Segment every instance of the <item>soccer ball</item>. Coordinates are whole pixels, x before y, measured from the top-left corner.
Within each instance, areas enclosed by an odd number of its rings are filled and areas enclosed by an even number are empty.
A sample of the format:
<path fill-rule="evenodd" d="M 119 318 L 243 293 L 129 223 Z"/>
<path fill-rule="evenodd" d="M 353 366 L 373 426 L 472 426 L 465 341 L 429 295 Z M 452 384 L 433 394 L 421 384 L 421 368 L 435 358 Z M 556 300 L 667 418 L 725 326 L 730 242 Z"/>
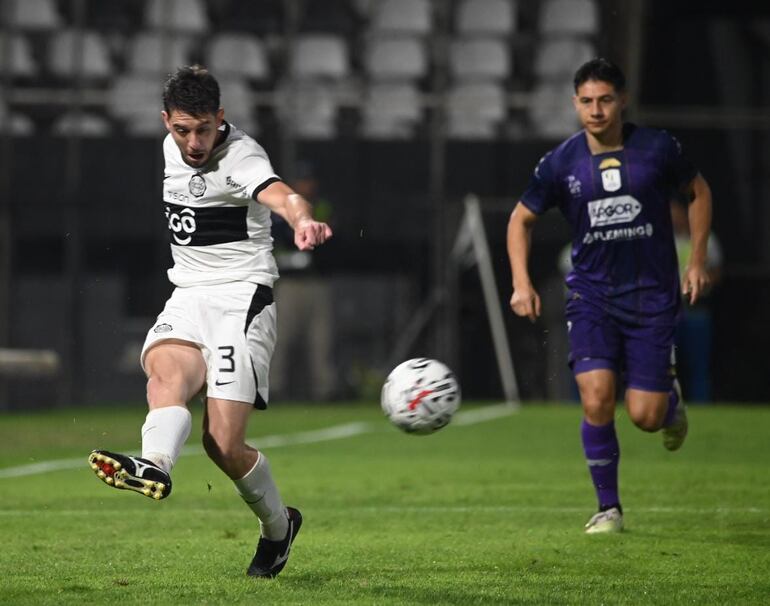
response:
<path fill-rule="evenodd" d="M 460 405 L 461 397 L 459 384 L 451 370 L 444 364 L 436 360 L 425 358 L 414 358 L 399 364 L 389 375 L 383 386 L 381 394 L 381 405 L 385 414 L 394 425 L 407 433 L 422 434 L 430 434 L 447 425 Z"/>

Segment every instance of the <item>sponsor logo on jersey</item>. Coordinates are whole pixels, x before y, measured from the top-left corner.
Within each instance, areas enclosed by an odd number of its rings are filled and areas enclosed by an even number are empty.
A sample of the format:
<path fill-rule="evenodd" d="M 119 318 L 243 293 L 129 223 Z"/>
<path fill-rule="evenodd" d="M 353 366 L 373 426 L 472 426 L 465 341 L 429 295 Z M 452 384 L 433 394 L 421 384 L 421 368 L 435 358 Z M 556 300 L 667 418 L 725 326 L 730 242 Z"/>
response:
<path fill-rule="evenodd" d="M 248 240 L 247 221 L 248 205 L 221 207 L 192 207 L 166 202 L 165 209 L 171 244 L 182 246 L 206 246 L 244 240 Z"/>
<path fill-rule="evenodd" d="M 206 190 L 206 183 L 201 173 L 197 172 L 191 177 L 188 185 L 190 193 L 197 198 L 203 196 Z"/>
<path fill-rule="evenodd" d="M 577 179 L 574 175 L 569 175 L 566 179 L 567 186 L 571 195 L 574 197 L 580 197 L 582 192 L 582 185 L 581 181 Z"/>
<path fill-rule="evenodd" d="M 651 237 L 653 233 L 653 225 L 649 224 L 639 226 L 618 228 L 611 229 L 604 231 L 599 231 L 587 232 L 583 239 L 583 244 L 587 245 L 597 241 L 606 242 L 621 240 L 632 240 Z"/>
<path fill-rule="evenodd" d="M 172 325 L 166 323 L 162 323 L 158 325 L 153 329 L 153 332 L 158 333 L 163 333 L 172 331 L 173 329 Z"/>
<path fill-rule="evenodd" d="M 590 220 L 591 227 L 596 227 L 630 222 L 636 218 L 641 211 L 642 207 L 641 203 L 633 197 L 628 195 L 600 199 L 589 202 L 587 206 Z"/>
<path fill-rule="evenodd" d="M 171 206 L 166 206 L 165 214 L 168 220 L 168 225 L 172 238 L 176 244 L 183 245 L 189 244 L 197 227 L 195 217 L 195 211 L 190 208 L 177 208 L 172 210 Z"/>
<path fill-rule="evenodd" d="M 602 184 L 605 191 L 612 192 L 619 190 L 622 185 L 621 173 L 619 169 L 615 168 L 603 170 L 601 174 L 602 178 Z"/>
<path fill-rule="evenodd" d="M 180 202 L 184 202 L 189 203 L 190 197 L 186 193 L 169 190 L 164 191 L 165 196 L 165 200 L 169 201 Z"/>
<path fill-rule="evenodd" d="M 226 179 L 226 183 L 227 185 L 236 189 L 242 189 L 242 185 L 234 181 L 231 176 L 227 176 Z"/>

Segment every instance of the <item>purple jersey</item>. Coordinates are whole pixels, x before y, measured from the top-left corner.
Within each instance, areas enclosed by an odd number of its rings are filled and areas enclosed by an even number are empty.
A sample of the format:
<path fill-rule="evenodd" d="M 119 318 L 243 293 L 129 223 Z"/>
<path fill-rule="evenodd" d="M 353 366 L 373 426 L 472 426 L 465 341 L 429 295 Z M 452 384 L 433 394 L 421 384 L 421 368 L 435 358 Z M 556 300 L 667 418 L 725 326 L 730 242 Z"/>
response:
<path fill-rule="evenodd" d="M 660 324 L 674 324 L 680 305 L 678 266 L 670 213 L 670 204 L 676 190 L 696 177 L 697 169 L 683 157 L 678 141 L 667 132 L 625 124 L 623 150 L 592 155 L 583 131 L 571 137 L 541 159 L 521 200 L 524 205 L 537 215 L 557 205 L 573 229 L 572 260 L 573 269 L 565 280 L 571 291 L 605 309 L 614 316 L 627 321 Z"/>

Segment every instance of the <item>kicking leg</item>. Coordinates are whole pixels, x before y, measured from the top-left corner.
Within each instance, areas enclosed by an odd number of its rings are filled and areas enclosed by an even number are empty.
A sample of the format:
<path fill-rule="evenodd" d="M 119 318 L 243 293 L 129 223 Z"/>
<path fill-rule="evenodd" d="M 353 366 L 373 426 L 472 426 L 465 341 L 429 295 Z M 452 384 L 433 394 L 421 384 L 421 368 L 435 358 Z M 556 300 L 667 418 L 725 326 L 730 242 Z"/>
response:
<path fill-rule="evenodd" d="M 150 410 L 142 428 L 142 457 L 135 457 L 103 450 L 94 450 L 89 457 L 89 463 L 97 476 L 110 486 L 121 489 L 129 489 L 157 500 L 167 497 L 171 491 L 171 480 L 169 475 L 190 432 L 191 426 L 191 417 L 186 404 L 201 388 L 205 380 L 205 365 L 201 352 L 194 344 L 178 341 L 164 341 L 149 350 L 145 358 L 145 366 L 148 376 L 147 397 Z"/>

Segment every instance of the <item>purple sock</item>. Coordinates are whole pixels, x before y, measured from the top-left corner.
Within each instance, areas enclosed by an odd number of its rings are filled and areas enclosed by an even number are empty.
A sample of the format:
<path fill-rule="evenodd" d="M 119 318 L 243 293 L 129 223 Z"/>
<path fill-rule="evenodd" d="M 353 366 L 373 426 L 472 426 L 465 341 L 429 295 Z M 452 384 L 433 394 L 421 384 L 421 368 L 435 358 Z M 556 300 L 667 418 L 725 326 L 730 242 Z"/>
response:
<path fill-rule="evenodd" d="M 613 421 L 603 426 L 592 426 L 584 419 L 581 426 L 581 433 L 584 450 L 591 477 L 596 490 L 600 510 L 619 505 L 618 484 L 618 467 L 620 455 L 619 447 Z"/>
<path fill-rule="evenodd" d="M 679 403 L 679 397 L 678 393 L 676 389 L 672 388 L 669 393 L 668 400 L 668 407 L 664 419 L 662 427 L 668 427 L 674 421 L 677 404 Z"/>

